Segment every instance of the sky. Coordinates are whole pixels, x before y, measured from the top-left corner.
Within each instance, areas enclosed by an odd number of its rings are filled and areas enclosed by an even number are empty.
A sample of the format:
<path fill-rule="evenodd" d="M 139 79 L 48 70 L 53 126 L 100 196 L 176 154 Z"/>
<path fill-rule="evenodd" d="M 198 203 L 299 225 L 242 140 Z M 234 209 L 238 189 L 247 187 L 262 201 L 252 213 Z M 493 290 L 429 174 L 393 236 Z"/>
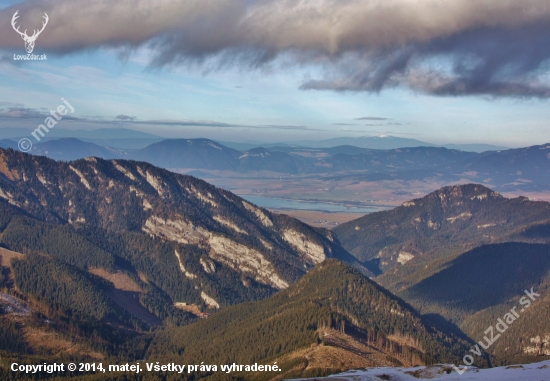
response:
<path fill-rule="evenodd" d="M 516 147 L 550 142 L 550 0 L 139 0 L 102 0 L 0 1 L 0 127 L 36 128 L 64 97 L 76 110 L 56 126 L 67 129 L 130 128 L 172 138 L 212 138 L 228 141 L 282 141 L 385 135 L 412 138 L 433 143 L 484 143 Z M 47 24 L 36 39 L 33 55 L 46 55 L 48 60 L 26 61 L 14 59 L 27 53 L 24 39 L 11 25 L 16 11 L 14 27 L 30 36 L 32 30 L 40 30 L 47 14 Z"/>

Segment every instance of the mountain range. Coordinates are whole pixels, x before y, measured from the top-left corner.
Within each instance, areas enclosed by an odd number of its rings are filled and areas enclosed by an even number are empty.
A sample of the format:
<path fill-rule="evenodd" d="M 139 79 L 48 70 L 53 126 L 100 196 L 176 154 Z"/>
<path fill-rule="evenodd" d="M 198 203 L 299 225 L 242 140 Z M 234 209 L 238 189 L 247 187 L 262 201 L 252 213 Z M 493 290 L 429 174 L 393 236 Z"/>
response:
<path fill-rule="evenodd" d="M 262 147 L 266 148 L 279 147 L 314 148 L 329 148 L 347 145 L 370 149 L 393 149 L 411 147 L 441 147 L 452 149 L 475 152 L 495 151 L 508 149 L 508 147 L 485 144 L 450 144 L 438 145 L 414 139 L 397 137 L 389 135 L 380 135 L 376 136 L 343 137 L 321 140 L 305 140 L 286 142 L 270 142 L 258 141 L 240 142 L 216 141 L 221 145 L 241 151 Z M 41 141 L 64 138 L 74 138 L 104 146 L 113 147 L 119 149 L 140 149 L 146 146 L 167 139 L 160 136 L 136 130 L 120 127 L 104 128 L 91 130 L 54 128 Z M 32 129 L 12 128 L 0 128 L 0 140 L 7 139 L 17 141 L 32 134 Z"/>
<path fill-rule="evenodd" d="M 418 147 L 441 147 L 451 149 L 474 152 L 496 151 L 508 149 L 508 147 L 485 144 L 452 144 L 438 145 L 410 138 L 402 138 L 389 135 L 378 135 L 378 136 L 344 137 L 315 141 L 317 140 L 304 140 L 295 142 L 294 144 L 302 147 L 321 148 L 328 148 L 340 146 L 355 146 L 361 148 L 386 150 L 391 149 Z"/>
<path fill-rule="evenodd" d="M 173 278 L 179 280 L 172 290 L 167 290 L 177 301 L 198 303 L 207 299 L 212 305 L 228 305 L 238 301 L 253 300 L 286 287 L 315 265 L 330 257 L 353 262 L 353 257 L 343 249 L 330 231 L 312 228 L 292 218 L 261 209 L 226 191 L 219 189 L 193 177 L 175 174 L 143 162 L 116 160 L 107 161 L 93 158 L 66 163 L 7 150 L 0 153 L 0 167 L 4 173 L 0 196 L 13 206 L 23 210 L 44 223 L 58 224 L 92 237 L 98 235 L 105 237 L 100 246 L 104 251 L 121 238 L 108 238 L 111 232 L 124 234 L 126 242 L 137 240 L 128 249 L 126 260 L 136 255 L 141 258 L 143 268 L 130 270 L 141 271 L 149 277 L 157 277 L 169 270 Z M 17 239 L 18 244 L 9 244 L 9 248 L 16 251 L 33 250 Z M 102 256 L 104 267 L 112 269 L 114 258 Z M 227 292 L 224 282 L 233 282 L 232 292 Z M 31 228 L 18 234 L 38 234 L 44 227 L 33 233 Z M 155 247 L 155 256 L 145 249 L 148 246 Z M 170 270 L 164 268 L 153 271 L 156 266 L 172 266 Z M 82 263 L 83 268 L 100 265 Z M 140 241 L 144 249 L 136 248 Z M 235 271 L 239 276 L 228 276 Z M 39 239 L 29 236 L 28 241 Z"/>
<path fill-rule="evenodd" d="M 83 360 L 102 359 L 106 364 L 139 360 L 155 361 L 281 363 L 284 377 L 320 376 L 355 367 L 401 365 L 425 365 L 439 362 L 458 363 L 482 338 L 489 324 L 494 324 L 510 310 L 521 305 L 527 289 L 539 295 L 495 345 L 482 349 L 474 362 L 479 366 L 535 361 L 550 353 L 548 348 L 550 287 L 550 204 L 521 197 L 509 199 L 478 183 L 445 187 L 422 198 L 411 200 L 392 210 L 370 214 L 330 230 L 311 227 L 286 215 L 273 213 L 196 178 L 174 173 L 143 161 L 93 157 L 69 161 L 61 161 L 0 148 L 0 304 L 4 313 L 0 315 L 0 377 L 9 362 L 23 356 L 32 363 L 67 355 Z M 182 157 L 162 156 L 156 160 L 206 160 L 198 153 L 216 151 L 215 161 L 233 158 L 236 151 L 206 140 L 169 141 L 177 146 L 166 153 L 175 153 L 179 147 L 199 147 L 185 150 Z M 403 168 L 412 169 L 403 157 L 413 157 L 418 165 L 438 166 L 445 156 L 439 148 L 393 150 L 388 163 L 404 161 Z M 532 162 L 546 153 L 543 146 L 517 151 L 515 156 Z M 238 165 L 253 165 L 255 156 L 240 153 Z M 241 373 L 241 379 L 271 379 L 269 374 Z M 452 151 L 447 163 L 460 163 L 458 151 Z M 381 152 L 365 152 L 369 166 Z M 220 380 L 221 374 L 206 371 L 202 376 Z M 267 150 L 252 150 L 252 154 L 265 158 Z M 482 156 L 491 158 L 486 167 L 496 163 L 492 153 Z M 50 342 L 40 339 L 52 336 L 59 338 Z"/>
<path fill-rule="evenodd" d="M 160 141 L 138 150 L 114 149 L 71 138 L 66 138 L 34 144 L 30 153 L 67 161 L 93 156 L 108 159 L 127 159 L 145 161 L 157 166 L 180 171 L 209 170 L 224 170 L 239 173 L 252 173 L 267 171 L 275 173 L 299 175 L 317 174 L 332 175 L 329 179 L 347 181 L 420 180 L 435 179 L 449 183 L 470 182 L 482 183 L 500 191 L 535 191 L 548 190 L 550 182 L 550 144 L 500 151 L 490 151 L 479 153 L 436 147 L 419 147 L 378 150 L 349 146 L 340 146 L 329 148 L 303 148 L 287 146 L 266 148 L 256 148 L 240 151 L 206 139 L 181 139 Z M 12 149 L 16 143 L 4 140 L 0 145 Z"/>
<path fill-rule="evenodd" d="M 97 358 L 110 362 L 143 358 L 171 358 L 182 351 L 176 346 L 197 347 L 195 340 L 233 349 L 243 359 L 271 360 L 279 358 L 293 370 L 295 361 L 300 370 L 290 374 L 324 374 L 330 369 L 345 370 L 348 365 L 331 361 L 318 365 L 326 354 L 337 353 L 355 364 L 365 353 L 369 364 L 427 364 L 438 361 L 458 361 L 460 355 L 471 343 L 470 339 L 438 322 L 423 318 L 412 308 L 368 279 L 368 270 L 342 247 L 335 234 L 325 229 L 313 228 L 285 215 L 274 214 L 201 180 L 155 167 L 145 162 L 92 158 L 63 162 L 0 148 L 0 260 L 2 267 L 0 300 L 4 313 L 0 318 L 0 350 L 8 350 L 6 360 L 23 354 L 33 361 L 71 349 L 71 356 L 83 359 Z M 277 340 L 252 349 L 251 342 L 261 342 L 257 332 L 278 336 Z M 231 319 L 234 336 L 221 335 L 219 322 Z M 270 325 L 287 327 L 294 318 L 297 325 L 294 330 L 271 330 Z M 188 361 L 203 361 L 207 358 L 187 350 Z M 60 340 L 48 343 L 35 338 L 55 334 Z M 314 346 L 318 357 L 305 355 L 302 349 Z M 215 314 L 197 325 L 197 318 L 207 313 Z M 234 348 L 234 338 L 239 338 L 243 345 Z M 264 316 L 279 316 L 268 324 Z M 198 332 L 199 336 L 189 336 L 187 332 Z M 186 341 L 173 340 L 179 337 L 187 337 Z M 258 331 L 257 324 L 267 327 Z M 308 358 L 318 363 L 303 362 Z"/>
<path fill-rule="evenodd" d="M 550 313 L 548 309 L 550 282 L 550 202 L 531 201 L 525 197 L 509 199 L 490 189 L 478 184 L 445 187 L 422 198 L 412 200 L 393 210 L 373 213 L 342 225 L 333 230 L 347 249 L 377 276 L 376 281 L 418 309 L 422 314 L 442 317 L 454 323 L 471 338 L 482 338 L 489 322 L 495 322 L 513 307 L 518 307 L 525 290 L 534 289 L 542 295 L 511 329 L 488 351 L 494 356 L 493 363 L 512 361 L 531 361 L 540 353 L 550 355 L 550 349 L 545 344 L 550 336 Z"/>
<path fill-rule="evenodd" d="M 157 142 L 164 140 L 162 137 L 140 131 L 124 128 L 103 128 L 92 130 L 84 130 L 80 129 L 74 130 L 56 128 L 50 130 L 40 141 L 44 143 L 53 140 L 66 139 L 71 138 L 106 147 L 115 147 L 122 150 L 129 149 L 140 149 Z M 31 139 L 32 129 L 10 128 L 0 128 L 0 141 L 6 139 L 17 142 L 22 138 L 27 138 Z M 0 147 L 4 148 L 0 142 Z M 85 155 L 78 158 L 86 157 Z"/>

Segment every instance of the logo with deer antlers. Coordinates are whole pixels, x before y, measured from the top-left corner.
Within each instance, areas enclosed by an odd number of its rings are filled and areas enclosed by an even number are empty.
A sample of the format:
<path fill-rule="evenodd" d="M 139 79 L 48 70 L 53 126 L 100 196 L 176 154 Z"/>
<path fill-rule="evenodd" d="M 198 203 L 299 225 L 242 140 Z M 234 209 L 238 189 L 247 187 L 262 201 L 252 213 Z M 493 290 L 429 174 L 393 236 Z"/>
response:
<path fill-rule="evenodd" d="M 22 38 L 25 42 L 25 48 L 28 54 L 32 53 L 34 48 L 37 37 L 42 33 L 46 26 L 49 20 L 49 16 L 45 13 L 43 17 L 44 19 L 42 27 L 40 30 L 34 30 L 32 36 L 27 36 L 27 29 L 23 32 L 20 31 L 18 26 L 16 26 L 16 20 L 19 18 L 18 11 L 16 11 L 12 18 L 11 24 L 14 30 L 19 33 Z"/>

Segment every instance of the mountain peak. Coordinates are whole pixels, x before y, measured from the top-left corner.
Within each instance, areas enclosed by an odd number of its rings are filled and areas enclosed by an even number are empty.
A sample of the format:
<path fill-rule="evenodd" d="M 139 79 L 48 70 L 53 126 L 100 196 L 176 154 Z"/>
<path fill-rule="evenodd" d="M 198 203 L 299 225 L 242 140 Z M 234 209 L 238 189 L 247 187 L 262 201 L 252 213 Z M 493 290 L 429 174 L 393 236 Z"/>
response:
<path fill-rule="evenodd" d="M 456 245 L 461 248 L 466 243 L 473 245 L 493 243 L 500 238 L 515 233 L 520 228 L 548 220 L 550 204 L 546 202 L 530 201 L 525 198 L 506 198 L 491 189 L 479 184 L 465 184 L 444 187 L 421 198 L 411 200 L 392 210 L 374 213 L 338 226 L 334 231 L 346 248 L 361 261 L 372 261 L 374 267 L 370 268 L 374 273 L 387 272 L 391 268 L 403 266 L 409 262 L 417 264 L 434 256 L 447 255 L 440 252 L 445 247 Z"/>
<path fill-rule="evenodd" d="M 503 199 L 503 196 L 487 187 L 479 184 L 465 184 L 459 185 L 447 186 L 433 192 L 425 197 L 426 199 L 435 198 L 439 199 L 443 203 L 447 201 L 460 201 L 477 200 L 482 201 Z"/>

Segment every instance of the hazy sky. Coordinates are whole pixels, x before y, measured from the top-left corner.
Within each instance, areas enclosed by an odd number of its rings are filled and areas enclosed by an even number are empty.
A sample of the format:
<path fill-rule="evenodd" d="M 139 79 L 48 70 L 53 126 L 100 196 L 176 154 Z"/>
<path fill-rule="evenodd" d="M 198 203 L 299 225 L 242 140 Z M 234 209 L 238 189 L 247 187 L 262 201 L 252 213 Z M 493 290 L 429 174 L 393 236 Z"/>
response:
<path fill-rule="evenodd" d="M 34 127 L 65 98 L 75 107 L 74 118 L 62 120 L 58 128 L 81 128 L 126 127 L 172 137 L 205 137 L 236 141 L 255 140 L 273 141 L 387 134 L 439 143 L 491 143 L 515 147 L 550 142 L 550 0 L 129 0 L 64 0 L 12 2 L 0 0 L 0 127 Z M 38 29 L 46 12 L 50 20 L 37 40 L 33 54 L 47 54 L 47 61 L 15 61 L 13 56 L 26 54 L 24 40 L 12 29 L 11 20 L 17 10 L 20 31 Z"/>

